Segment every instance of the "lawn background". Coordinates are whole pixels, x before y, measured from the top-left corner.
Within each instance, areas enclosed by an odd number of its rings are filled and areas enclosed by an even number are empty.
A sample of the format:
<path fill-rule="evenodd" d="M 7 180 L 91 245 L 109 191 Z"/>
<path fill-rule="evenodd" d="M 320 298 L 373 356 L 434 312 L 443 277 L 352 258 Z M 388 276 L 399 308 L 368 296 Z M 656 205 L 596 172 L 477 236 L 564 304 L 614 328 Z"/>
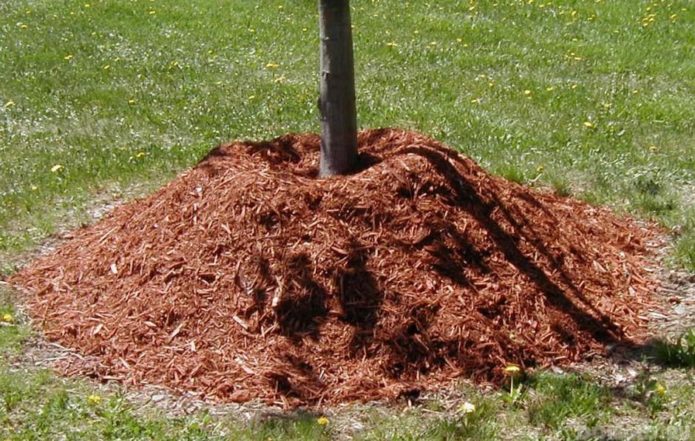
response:
<path fill-rule="evenodd" d="M 436 1 L 352 0 L 360 127 L 400 127 L 423 132 L 471 156 L 493 173 L 660 222 L 675 239 L 670 264 L 695 270 L 695 4 L 691 1 L 596 0 L 592 1 Z M 94 208 L 146 194 L 195 163 L 217 144 L 234 138 L 266 139 L 290 132 L 318 132 L 318 17 L 314 1 L 175 0 L 4 0 L 0 2 L 0 270 L 6 274 L 54 232 L 92 222 Z M 593 382 L 579 378 L 578 401 L 562 419 L 542 409 L 546 392 L 549 404 L 569 400 L 563 381 L 575 382 L 574 376 L 531 384 L 529 398 L 510 404 L 505 394 L 481 399 L 474 432 L 455 411 L 424 425 L 423 413 L 374 416 L 364 438 L 482 436 L 515 424 L 530 433 L 569 438 L 577 434 L 572 423 L 556 423 L 569 415 L 585 424 L 613 424 L 616 417 L 639 420 L 646 439 L 669 438 L 668 426 L 692 428 L 692 389 L 669 395 L 662 408 L 652 403 L 656 385 L 681 377 L 668 391 L 680 390 L 684 370 L 650 376 L 622 402 Z M 2 313 L 12 315 L 16 323 L 1 327 L 0 422 L 4 434 L 18 439 L 49 438 L 73 429 L 74 437 L 177 439 L 181 433 L 192 439 L 222 436 L 216 421 L 203 416 L 173 420 L 135 415 L 127 400 L 115 395 L 96 406 L 85 401 L 93 386 L 55 378 L 45 371 L 24 370 L 12 363 L 31 334 L 8 294 L 1 303 Z M 257 433 L 292 437 L 306 429 L 307 437 L 330 435 L 310 417 L 272 422 Z"/>
<path fill-rule="evenodd" d="M 421 131 L 468 154 L 493 172 L 517 181 L 552 187 L 559 192 L 660 220 L 679 234 L 679 263 L 695 269 L 695 5 L 689 1 L 437 1 L 353 0 L 359 116 L 360 127 L 396 126 Z M 5 0 L 0 3 L 0 250 L 17 251 L 37 243 L 61 225 L 89 220 L 84 211 L 91 201 L 107 199 L 138 184 L 144 193 L 194 163 L 219 142 L 238 138 L 265 139 L 289 132 L 318 131 L 317 96 L 318 34 L 314 1 L 166 0 L 95 1 Z"/>

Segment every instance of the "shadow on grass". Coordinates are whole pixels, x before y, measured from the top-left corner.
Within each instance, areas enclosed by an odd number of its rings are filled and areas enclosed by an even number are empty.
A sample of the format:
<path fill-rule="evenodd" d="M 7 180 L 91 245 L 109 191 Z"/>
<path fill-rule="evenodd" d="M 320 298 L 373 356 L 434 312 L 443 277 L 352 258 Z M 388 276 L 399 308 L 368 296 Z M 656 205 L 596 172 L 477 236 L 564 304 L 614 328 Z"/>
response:
<path fill-rule="evenodd" d="M 695 327 L 685 332 L 679 337 L 673 340 L 659 339 L 653 340 L 646 346 L 644 351 L 653 363 L 657 364 L 664 367 L 695 369 Z"/>

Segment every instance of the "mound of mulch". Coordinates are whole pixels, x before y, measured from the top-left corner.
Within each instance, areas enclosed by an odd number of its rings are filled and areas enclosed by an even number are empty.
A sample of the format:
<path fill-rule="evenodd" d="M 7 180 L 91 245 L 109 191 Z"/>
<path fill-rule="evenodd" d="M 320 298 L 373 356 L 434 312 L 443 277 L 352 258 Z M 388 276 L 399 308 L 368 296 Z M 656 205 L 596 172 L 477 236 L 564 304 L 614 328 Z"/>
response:
<path fill-rule="evenodd" d="M 656 236 L 656 230 L 611 214 L 608 210 L 526 187 L 487 174 L 478 164 L 443 145 L 418 134 L 394 130 L 373 130 L 359 134 L 362 170 L 348 177 L 317 179 L 319 139 L 316 135 L 287 135 L 269 142 L 237 142 L 216 148 L 195 167 L 149 197 L 118 208 L 96 224 L 75 231 L 58 250 L 31 263 L 8 280 L 28 292 L 29 312 L 48 338 L 83 354 L 63 367 L 66 371 L 135 384 L 158 384 L 201 393 L 204 397 L 239 402 L 257 398 L 267 402 L 294 405 L 388 398 L 441 386 L 461 377 L 493 382 L 501 380 L 504 367 L 512 362 L 524 367 L 567 363 L 604 352 L 609 345 L 639 343 L 646 326 L 642 317 L 654 285 L 644 268 L 647 257 L 645 242 Z"/>

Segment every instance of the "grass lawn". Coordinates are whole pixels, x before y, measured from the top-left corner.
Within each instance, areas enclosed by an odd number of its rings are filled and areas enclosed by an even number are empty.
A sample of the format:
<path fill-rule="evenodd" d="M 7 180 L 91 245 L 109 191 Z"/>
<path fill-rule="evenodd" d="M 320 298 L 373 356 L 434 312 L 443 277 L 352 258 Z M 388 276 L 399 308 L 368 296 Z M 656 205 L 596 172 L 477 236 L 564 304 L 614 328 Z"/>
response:
<path fill-rule="evenodd" d="M 695 272 L 695 4 L 691 0 L 475 1 L 353 0 L 359 123 L 362 127 L 398 126 L 423 132 L 463 151 L 491 171 L 516 181 L 540 186 L 662 223 L 675 238 L 670 264 Z M 93 221 L 89 210 L 109 202 L 145 194 L 191 165 L 218 143 L 235 138 L 267 139 L 287 132 L 318 131 L 318 30 L 315 1 L 190 0 L 0 0 L 0 273 L 10 273 L 21 259 L 58 230 Z M 570 439 L 598 437 L 604 427 L 633 429 L 646 439 L 687 439 L 694 426 L 692 363 L 641 374 L 620 394 L 591 376 L 536 373 L 518 389 L 483 394 L 471 388 L 461 392 L 476 408 L 471 414 L 448 407 L 448 401 L 432 400 L 422 407 L 357 410 L 358 417 L 330 414 L 327 426 L 317 424 L 317 415 L 303 414 L 248 423 L 203 413 L 173 419 L 156 410 L 144 411 L 117 392 L 101 390 L 91 383 L 60 379 L 47 371 L 18 363 L 32 337 L 13 300 L 3 293 L 0 315 L 12 316 L 0 326 L 0 439 L 316 439 L 350 432 L 363 439 L 444 439 L 505 437 Z M 687 349 L 676 354 L 688 361 Z"/>

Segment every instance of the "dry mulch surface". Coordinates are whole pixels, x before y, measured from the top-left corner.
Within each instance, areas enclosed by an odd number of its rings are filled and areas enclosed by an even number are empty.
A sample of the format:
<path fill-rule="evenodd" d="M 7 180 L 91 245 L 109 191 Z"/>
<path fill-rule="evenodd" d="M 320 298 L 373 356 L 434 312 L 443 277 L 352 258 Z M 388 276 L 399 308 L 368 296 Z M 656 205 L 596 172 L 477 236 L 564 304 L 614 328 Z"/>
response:
<path fill-rule="evenodd" d="M 151 196 L 117 208 L 98 223 L 75 231 L 56 251 L 33 262 L 8 279 L 27 293 L 28 310 L 47 337 L 84 355 L 61 367 L 67 372 L 123 381 L 127 384 L 157 384 L 197 392 L 210 399 L 241 402 L 253 399 L 288 406 L 391 398 L 441 386 L 461 377 L 496 382 L 509 362 L 525 367 L 567 363 L 602 353 L 612 344 L 638 345 L 646 335 L 645 311 L 653 306 L 650 296 L 656 285 L 645 268 L 650 259 L 645 244 L 659 235 L 654 227 L 616 216 L 605 209 L 529 188 L 489 175 L 478 164 L 437 142 L 415 133 L 386 129 L 360 133 L 361 171 L 348 177 L 317 179 L 319 139 L 316 135 L 289 135 L 267 142 L 237 142 L 216 148 L 200 163 Z"/>

